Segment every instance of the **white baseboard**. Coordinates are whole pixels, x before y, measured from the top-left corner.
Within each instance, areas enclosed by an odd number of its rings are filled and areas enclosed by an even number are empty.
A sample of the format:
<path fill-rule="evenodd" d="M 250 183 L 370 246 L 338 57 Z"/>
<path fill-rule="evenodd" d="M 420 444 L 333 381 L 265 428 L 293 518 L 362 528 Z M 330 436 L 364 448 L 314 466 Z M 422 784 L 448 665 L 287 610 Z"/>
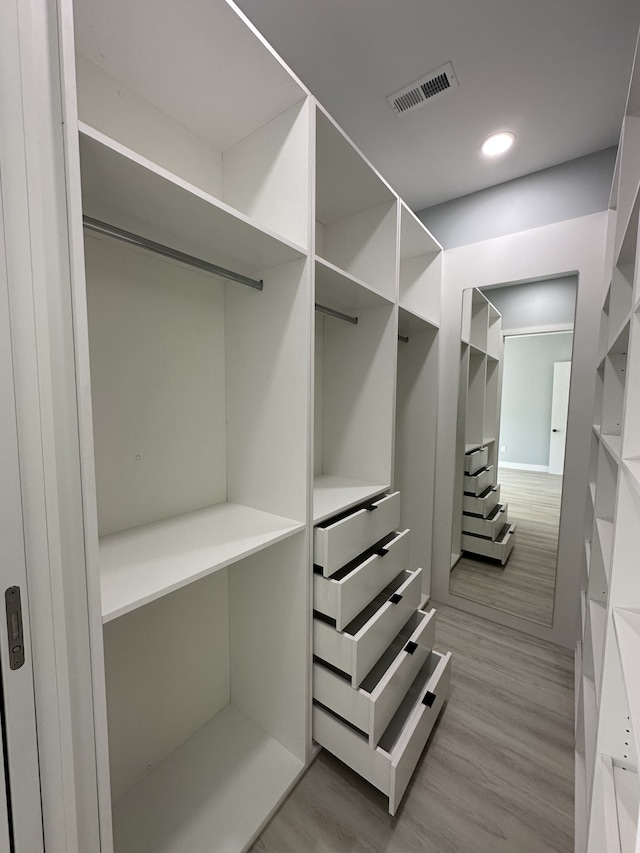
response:
<path fill-rule="evenodd" d="M 507 462 L 498 461 L 498 467 L 539 472 L 548 473 L 549 471 L 549 466 L 538 465 L 525 463 Z"/>

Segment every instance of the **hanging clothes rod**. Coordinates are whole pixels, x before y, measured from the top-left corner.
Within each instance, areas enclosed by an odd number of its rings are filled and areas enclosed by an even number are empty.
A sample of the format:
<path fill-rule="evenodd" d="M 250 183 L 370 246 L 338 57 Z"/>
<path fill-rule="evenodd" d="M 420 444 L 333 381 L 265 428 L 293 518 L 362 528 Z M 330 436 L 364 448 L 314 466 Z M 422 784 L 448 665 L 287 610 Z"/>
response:
<path fill-rule="evenodd" d="M 83 219 L 83 224 L 86 229 L 120 240 L 127 243 L 150 251 L 223 278 L 246 285 L 258 290 L 263 290 L 263 281 L 253 279 L 209 262 L 181 252 L 170 247 L 160 244 L 141 236 L 85 215 Z"/>
<path fill-rule="evenodd" d="M 326 314 L 337 318 L 346 321 L 355 325 L 358 324 L 358 317 L 351 316 L 319 304 L 320 303 L 315 303 L 315 308 L 318 312 Z"/>
<path fill-rule="evenodd" d="M 409 342 L 409 336 L 405 336 L 398 334 L 398 340 L 400 341 L 408 344 Z"/>

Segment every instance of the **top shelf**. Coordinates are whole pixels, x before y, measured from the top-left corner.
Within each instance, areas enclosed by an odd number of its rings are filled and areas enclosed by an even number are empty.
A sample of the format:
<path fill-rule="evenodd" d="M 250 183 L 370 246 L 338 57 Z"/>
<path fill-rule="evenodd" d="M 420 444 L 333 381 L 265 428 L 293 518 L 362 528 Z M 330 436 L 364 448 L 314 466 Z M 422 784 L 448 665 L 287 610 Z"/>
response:
<path fill-rule="evenodd" d="M 74 29 L 78 52 L 105 73 L 119 81 L 121 101 L 132 92 L 221 153 L 227 150 L 305 97 L 307 92 L 273 52 L 231 5 L 223 0 L 184 0 L 179 4 L 157 3 L 152 0 L 75 0 L 74 5 Z"/>
<path fill-rule="evenodd" d="M 108 622 L 292 535 L 304 527 L 302 523 L 233 503 L 222 503 L 103 537 L 99 541 L 99 558 L 102 596 L 103 621 Z"/>
<path fill-rule="evenodd" d="M 334 122 L 319 106 L 316 115 L 316 218 L 323 226 L 351 217 L 363 211 L 395 202 L 397 196 Z"/>
<path fill-rule="evenodd" d="M 258 226 L 247 217 L 210 195 L 92 128 L 81 123 L 80 130 L 83 202 L 84 212 L 90 216 L 138 233 L 143 236 L 222 265 L 237 267 L 239 272 L 249 274 L 303 257 L 305 252 L 303 248 Z"/>

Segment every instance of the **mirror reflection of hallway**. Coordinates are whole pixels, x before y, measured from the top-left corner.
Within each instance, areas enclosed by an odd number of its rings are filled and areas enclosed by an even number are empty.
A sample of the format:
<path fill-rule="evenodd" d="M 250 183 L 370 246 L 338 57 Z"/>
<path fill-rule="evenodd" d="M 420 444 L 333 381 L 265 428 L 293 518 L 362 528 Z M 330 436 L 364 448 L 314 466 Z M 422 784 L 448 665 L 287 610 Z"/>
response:
<path fill-rule="evenodd" d="M 502 331 L 504 339 L 497 481 L 500 486 L 500 504 L 508 506 L 508 522 L 516 524 L 515 544 L 505 565 L 464 551 L 451 571 L 450 590 L 452 594 L 550 626 L 553 622 L 553 609 L 556 581 L 557 549 L 562 493 L 562 475 L 550 471 L 561 470 L 566 427 L 568 393 L 564 394 L 558 372 L 566 379 L 570 369 L 577 279 L 574 275 L 557 279 L 485 289 L 484 294 L 502 315 Z M 554 406 L 554 372 L 556 381 Z"/>

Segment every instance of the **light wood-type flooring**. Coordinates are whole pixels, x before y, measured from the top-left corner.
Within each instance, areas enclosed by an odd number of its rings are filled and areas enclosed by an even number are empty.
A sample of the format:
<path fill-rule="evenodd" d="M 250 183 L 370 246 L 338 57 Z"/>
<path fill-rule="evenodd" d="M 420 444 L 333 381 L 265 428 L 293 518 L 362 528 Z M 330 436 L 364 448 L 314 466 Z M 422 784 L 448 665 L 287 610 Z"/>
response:
<path fill-rule="evenodd" d="M 562 480 L 562 476 L 500 467 L 497 479 L 501 486 L 500 501 L 509 505 L 508 520 L 516 522 L 516 543 L 505 568 L 498 562 L 472 558 L 466 554 L 454 567 L 450 580 L 450 593 L 550 626 L 552 625 Z"/>
<path fill-rule="evenodd" d="M 396 816 L 390 818 L 385 797 L 324 749 L 252 848 L 252 853 L 573 853 L 574 726 L 573 721 L 573 652 L 447 607 L 438 608 L 436 648 L 453 651 L 451 694 Z"/>

